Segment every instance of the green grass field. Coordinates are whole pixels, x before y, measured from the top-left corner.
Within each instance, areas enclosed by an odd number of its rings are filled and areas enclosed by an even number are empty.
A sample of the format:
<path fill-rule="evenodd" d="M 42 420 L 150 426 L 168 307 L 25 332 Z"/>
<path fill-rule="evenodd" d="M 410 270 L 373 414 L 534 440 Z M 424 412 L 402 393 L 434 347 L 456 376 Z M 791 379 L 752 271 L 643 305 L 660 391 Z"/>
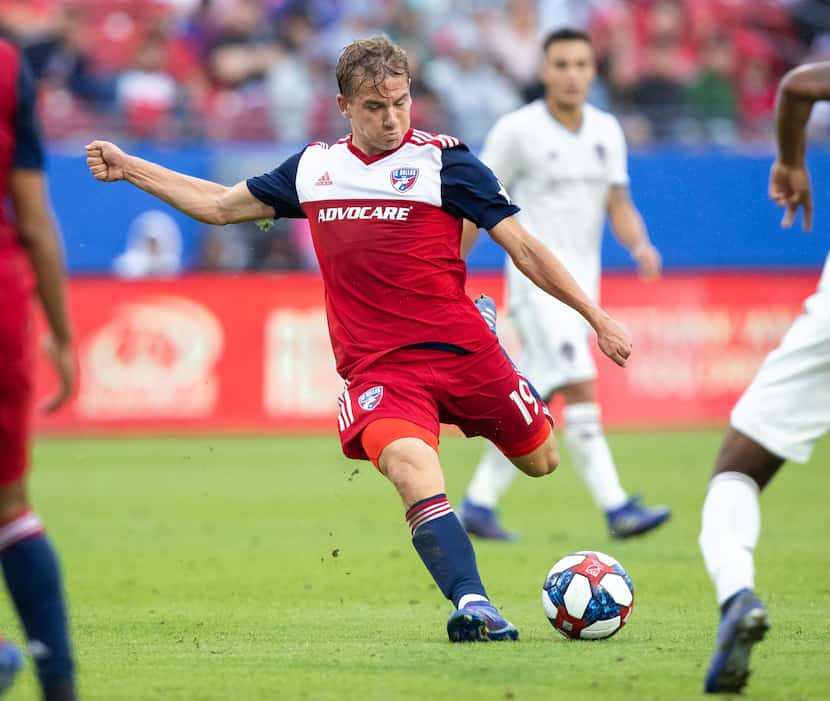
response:
<path fill-rule="evenodd" d="M 610 439 L 627 487 L 675 507 L 674 519 L 660 532 L 636 542 L 612 542 L 566 457 L 556 474 L 542 480 L 519 479 L 503 504 L 506 522 L 525 536 L 519 544 L 477 543 L 479 566 L 492 598 L 521 630 L 520 643 L 450 645 L 444 629 L 449 609 L 414 553 L 396 494 L 369 464 L 346 461 L 332 438 L 264 439 L 43 440 L 36 447 L 32 490 L 36 505 L 60 549 L 67 580 L 83 698 L 96 700 L 433 699 L 471 700 L 504 699 L 698 699 L 717 621 L 714 599 L 696 544 L 701 502 L 720 437 L 719 432 L 613 434 Z M 772 632 L 756 651 L 749 697 L 758 699 L 817 700 L 830 698 L 830 550 L 827 546 L 830 444 L 823 443 L 808 466 L 788 466 L 763 498 L 763 533 L 757 555 L 758 587 L 771 609 Z M 590 548 L 610 552 L 629 570 L 637 597 L 630 623 L 615 638 L 595 643 L 566 641 L 551 628 L 541 610 L 540 586 L 550 564 L 573 550 Z M 457 505 L 482 444 L 451 437 L 443 440 L 442 453 L 451 501 Z M 37 698 L 30 665 L 9 696 L 23 701 Z M 16 640 L 22 639 L 6 600 L 1 625 Z"/>

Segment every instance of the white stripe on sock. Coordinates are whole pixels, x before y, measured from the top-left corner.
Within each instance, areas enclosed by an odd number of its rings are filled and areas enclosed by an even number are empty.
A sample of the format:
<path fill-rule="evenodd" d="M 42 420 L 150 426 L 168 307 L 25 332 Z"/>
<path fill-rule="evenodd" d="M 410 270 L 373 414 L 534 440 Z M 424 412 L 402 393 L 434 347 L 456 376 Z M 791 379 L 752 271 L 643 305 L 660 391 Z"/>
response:
<path fill-rule="evenodd" d="M 0 528 L 0 551 L 28 537 L 42 533 L 43 529 L 42 523 L 37 514 L 30 512 L 26 512 Z"/>
<path fill-rule="evenodd" d="M 479 594 L 466 594 L 459 599 L 458 606 L 457 608 L 460 609 L 465 608 L 468 604 L 472 602 L 479 601 L 490 602 L 485 595 Z"/>

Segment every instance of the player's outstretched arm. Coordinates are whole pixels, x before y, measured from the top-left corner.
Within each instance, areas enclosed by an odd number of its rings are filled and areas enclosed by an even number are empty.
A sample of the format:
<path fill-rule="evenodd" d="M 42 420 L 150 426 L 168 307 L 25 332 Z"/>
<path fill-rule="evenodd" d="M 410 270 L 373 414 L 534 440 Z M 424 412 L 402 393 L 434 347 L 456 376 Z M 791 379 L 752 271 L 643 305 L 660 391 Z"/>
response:
<path fill-rule="evenodd" d="M 57 392 L 43 408 L 48 412 L 56 410 L 70 397 L 75 382 L 75 364 L 71 328 L 66 306 L 65 283 L 61 247 L 49 204 L 43 172 L 35 169 L 13 169 L 10 175 L 9 188 L 19 238 L 30 261 L 36 277 L 37 292 L 50 329 L 46 350 L 60 380 L 60 386 Z"/>
<path fill-rule="evenodd" d="M 245 182 L 229 187 L 213 182 L 182 174 L 146 160 L 127 154 L 114 144 L 104 141 L 94 141 L 86 146 L 87 164 L 94 178 L 106 182 L 125 180 L 199 221 L 217 225 L 262 219 L 275 216 L 273 209 L 254 197 L 249 191 Z"/>
<path fill-rule="evenodd" d="M 574 309 L 584 317 L 596 331 L 600 348 L 605 354 L 620 366 L 624 366 L 631 352 L 631 343 L 626 331 L 602 309 L 590 300 L 567 270 L 551 251 L 521 226 L 513 215 L 502 220 L 489 231 L 492 238 L 507 251 L 517 268 L 541 289 Z"/>
<path fill-rule="evenodd" d="M 803 208 L 803 227 L 805 231 L 811 229 L 813 208 L 810 177 L 805 164 L 806 140 L 806 126 L 815 102 L 830 99 L 830 62 L 821 62 L 798 67 L 787 73 L 780 83 L 776 108 L 776 129 L 778 156 L 771 169 L 769 183 L 769 197 L 786 210 L 781 223 L 786 229 L 791 226 L 799 208 Z"/>

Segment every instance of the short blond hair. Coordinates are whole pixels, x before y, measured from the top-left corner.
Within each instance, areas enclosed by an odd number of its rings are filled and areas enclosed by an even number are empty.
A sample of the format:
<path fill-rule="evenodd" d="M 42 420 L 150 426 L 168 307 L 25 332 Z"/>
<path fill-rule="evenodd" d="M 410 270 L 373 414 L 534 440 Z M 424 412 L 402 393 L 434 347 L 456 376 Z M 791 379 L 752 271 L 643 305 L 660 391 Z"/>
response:
<path fill-rule="evenodd" d="M 407 56 L 403 49 L 384 36 L 379 35 L 354 41 L 345 47 L 339 58 L 336 69 L 336 75 L 339 91 L 348 100 L 357 93 L 366 80 L 371 80 L 376 88 L 389 76 L 410 76 Z"/>

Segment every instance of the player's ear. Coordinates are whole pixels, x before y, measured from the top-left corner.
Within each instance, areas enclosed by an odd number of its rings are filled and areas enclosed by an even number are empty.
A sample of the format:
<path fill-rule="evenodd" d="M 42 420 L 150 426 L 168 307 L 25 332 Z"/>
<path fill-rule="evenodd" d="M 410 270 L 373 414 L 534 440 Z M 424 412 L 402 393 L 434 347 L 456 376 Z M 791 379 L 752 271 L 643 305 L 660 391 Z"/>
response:
<path fill-rule="evenodd" d="M 345 118 L 350 120 L 351 118 L 350 108 L 348 100 L 341 94 L 338 94 L 336 98 L 337 102 L 338 108 L 341 113 Z"/>

